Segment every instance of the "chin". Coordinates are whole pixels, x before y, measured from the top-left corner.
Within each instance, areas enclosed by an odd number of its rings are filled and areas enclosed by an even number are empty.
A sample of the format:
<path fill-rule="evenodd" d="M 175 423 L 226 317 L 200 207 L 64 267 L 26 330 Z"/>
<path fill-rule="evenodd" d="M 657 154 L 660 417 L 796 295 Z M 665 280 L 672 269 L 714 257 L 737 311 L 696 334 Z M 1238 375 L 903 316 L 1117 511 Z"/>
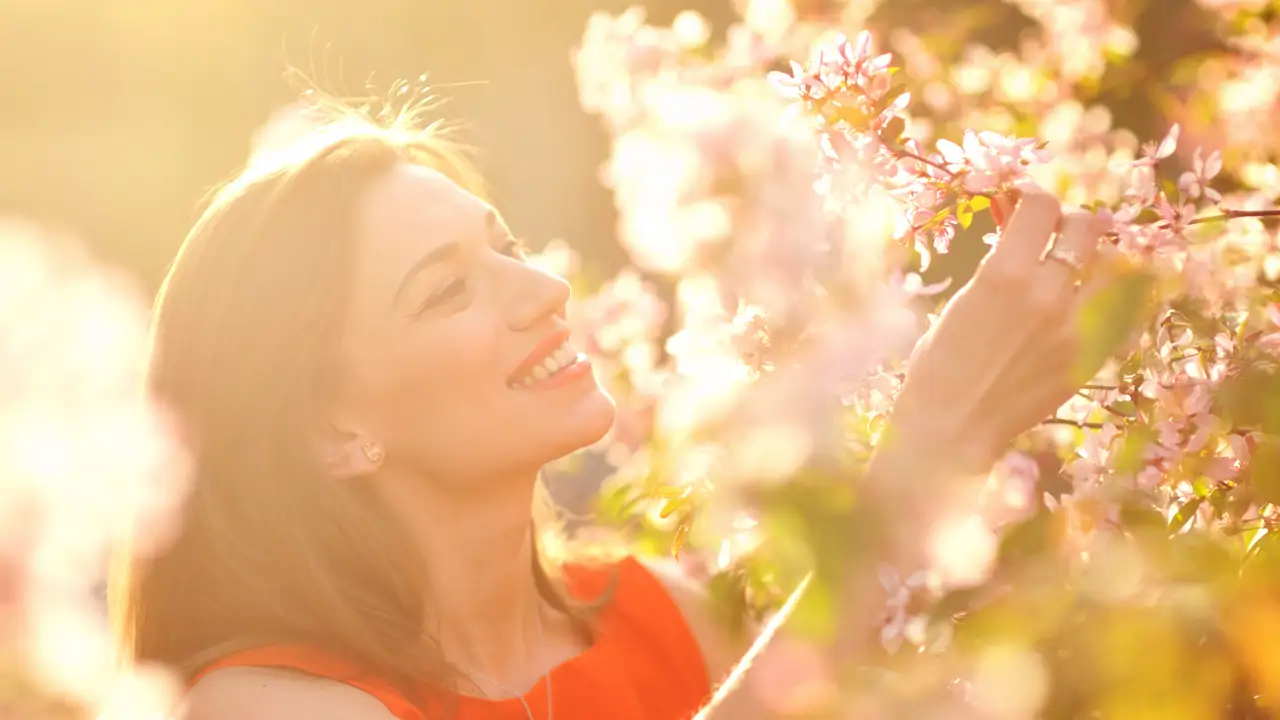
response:
<path fill-rule="evenodd" d="M 595 444 L 605 437 L 613 426 L 617 413 L 616 403 L 604 390 L 598 388 L 573 409 L 569 417 L 557 425 L 559 431 L 551 444 L 554 448 L 554 456 L 546 459 L 549 462 Z"/>

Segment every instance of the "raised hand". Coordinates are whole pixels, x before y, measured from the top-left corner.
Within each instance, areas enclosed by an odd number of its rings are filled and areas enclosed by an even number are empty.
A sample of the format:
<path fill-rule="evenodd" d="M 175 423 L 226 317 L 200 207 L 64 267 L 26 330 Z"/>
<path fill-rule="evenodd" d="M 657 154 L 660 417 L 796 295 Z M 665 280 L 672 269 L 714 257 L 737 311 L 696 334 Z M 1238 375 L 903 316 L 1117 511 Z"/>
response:
<path fill-rule="evenodd" d="M 1109 244 L 1099 242 L 1109 226 L 1105 219 L 1084 210 L 1064 211 L 1056 199 L 1040 191 L 1024 192 L 1000 234 L 1000 240 L 970 281 L 947 305 L 938 321 L 917 346 L 894 411 L 895 441 L 912 455 L 923 454 L 949 470 L 983 470 L 992 463 L 1013 438 L 1050 415 L 1101 368 L 1107 353 L 1094 346 L 1105 333 L 1097 333 L 1097 298 L 1129 272 Z"/>

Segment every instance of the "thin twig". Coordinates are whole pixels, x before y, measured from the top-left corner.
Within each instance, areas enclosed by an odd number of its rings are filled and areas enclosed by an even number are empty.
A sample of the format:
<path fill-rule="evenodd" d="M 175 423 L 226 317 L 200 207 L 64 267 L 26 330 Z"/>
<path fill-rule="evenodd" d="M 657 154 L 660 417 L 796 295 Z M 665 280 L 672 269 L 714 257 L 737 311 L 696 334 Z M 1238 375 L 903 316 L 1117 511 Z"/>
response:
<path fill-rule="evenodd" d="M 749 649 L 736 664 L 729 675 L 720 685 L 710 700 L 699 711 L 693 720 L 709 720 L 717 707 L 733 691 L 740 685 L 746 673 L 760 654 L 765 649 L 786 620 L 790 618 L 813 578 L 813 572 L 807 573 L 776 614 L 768 621 Z"/>
<path fill-rule="evenodd" d="M 893 152 L 901 157 L 918 161 L 940 170 L 946 173 L 953 178 L 958 174 L 944 165 L 907 151 L 898 150 L 894 149 Z"/>
<path fill-rule="evenodd" d="M 1272 210 L 1259 210 L 1255 211 L 1237 210 L 1228 210 L 1219 215 L 1209 216 L 1193 219 L 1187 222 L 1187 226 L 1215 222 L 1222 222 L 1234 219 L 1247 218 L 1280 217 L 1280 210 Z"/>
<path fill-rule="evenodd" d="M 1105 423 L 1077 421 L 1065 418 L 1053 417 L 1045 420 L 1040 424 L 1051 425 L 1068 425 L 1081 428 L 1092 429 L 1101 429 L 1109 425 Z"/>
<path fill-rule="evenodd" d="M 1133 416 L 1127 415 L 1116 410 L 1109 405 L 1100 403 L 1096 406 L 1115 416 L 1128 420 L 1133 419 Z M 1092 400 L 1094 399 L 1082 390 L 1076 392 L 1076 396 L 1088 400 Z"/>

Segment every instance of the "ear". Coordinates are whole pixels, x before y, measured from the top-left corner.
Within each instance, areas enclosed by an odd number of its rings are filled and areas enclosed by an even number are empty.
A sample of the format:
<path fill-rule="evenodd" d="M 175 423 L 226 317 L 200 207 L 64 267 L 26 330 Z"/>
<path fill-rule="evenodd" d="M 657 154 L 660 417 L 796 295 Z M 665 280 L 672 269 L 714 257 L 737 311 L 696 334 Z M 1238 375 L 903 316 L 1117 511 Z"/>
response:
<path fill-rule="evenodd" d="M 352 479 L 370 475 L 377 471 L 384 461 L 386 455 L 384 447 L 377 441 L 360 432 L 342 431 L 332 426 L 320 442 L 320 450 L 325 466 L 333 477 L 340 479 Z"/>

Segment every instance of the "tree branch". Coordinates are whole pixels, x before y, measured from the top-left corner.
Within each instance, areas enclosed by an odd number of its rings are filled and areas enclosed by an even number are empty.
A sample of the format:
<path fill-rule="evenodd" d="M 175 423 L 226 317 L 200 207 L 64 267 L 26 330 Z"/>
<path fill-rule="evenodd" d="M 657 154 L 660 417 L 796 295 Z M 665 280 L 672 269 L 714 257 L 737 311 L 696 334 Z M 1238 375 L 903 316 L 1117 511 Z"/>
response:
<path fill-rule="evenodd" d="M 1041 425 L 1067 425 L 1089 429 L 1100 429 L 1106 427 L 1108 423 L 1092 422 L 1080 422 L 1065 418 L 1053 417 L 1042 421 Z"/>
<path fill-rule="evenodd" d="M 956 177 L 957 173 L 944 165 L 907 151 L 891 148 L 889 149 L 901 158 L 912 159 L 935 168 L 945 173 L 952 178 Z"/>
<path fill-rule="evenodd" d="M 1189 220 L 1187 226 L 1193 225 L 1228 221 L 1233 219 L 1246 218 L 1255 218 L 1280 217 L 1280 210 L 1259 210 L 1255 211 L 1237 210 L 1228 210 L 1218 215 L 1208 216 Z"/>

